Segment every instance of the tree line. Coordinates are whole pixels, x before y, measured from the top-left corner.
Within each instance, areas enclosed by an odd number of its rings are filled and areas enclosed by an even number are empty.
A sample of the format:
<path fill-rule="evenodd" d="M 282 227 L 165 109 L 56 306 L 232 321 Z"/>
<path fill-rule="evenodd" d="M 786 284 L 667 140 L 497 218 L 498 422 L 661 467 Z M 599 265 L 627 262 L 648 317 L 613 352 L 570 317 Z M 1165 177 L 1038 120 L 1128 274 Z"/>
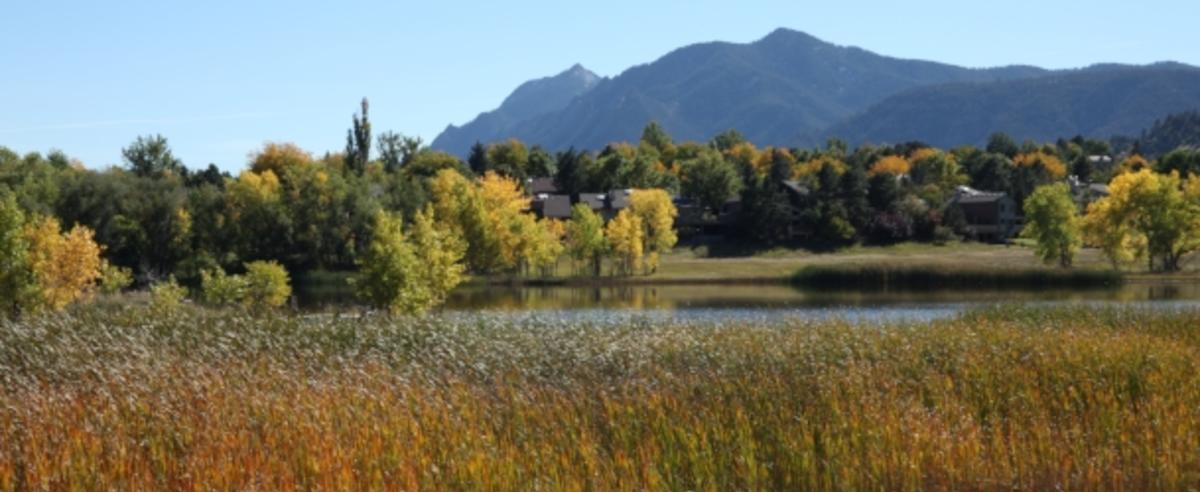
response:
<path fill-rule="evenodd" d="M 834 139 L 821 148 L 756 147 L 732 129 L 706 142 L 675 142 L 658 124 L 648 124 L 638 142 L 610 144 L 597 152 L 573 149 L 556 152 L 514 140 L 475 145 L 465 160 L 424 146 L 421 140 L 392 132 L 373 135 L 365 99 L 350 123 L 345 151 L 317 155 L 288 142 L 269 142 L 249 156 L 245 169 L 233 177 L 212 165 L 192 170 L 174 156 L 166 137 L 141 136 L 122 150 L 123 165 L 91 170 L 60 152 L 19 154 L 0 147 L 0 236 L 5 254 L 0 289 L 43 292 L 22 304 L 54 308 L 75 299 L 54 289 L 119 288 L 174 280 L 213 293 L 212 300 L 279 299 L 277 284 L 316 270 L 359 271 L 356 289 L 371 303 L 414 312 L 437 304 L 465 274 L 546 275 L 558 267 L 560 257 L 570 257 L 581 275 L 653 273 L 661 255 L 675 245 L 677 204 L 690 203 L 709 219 L 737 210 L 729 236 L 751 244 L 838 247 L 850 244 L 953 240 L 966 234 L 963 216 L 947 204 L 960 186 L 1008 193 L 1046 232 L 1062 228 L 1070 251 L 1085 240 L 1104 249 L 1118 263 L 1149 259 L 1151 269 L 1174 270 L 1198 235 L 1183 225 L 1167 233 L 1146 224 L 1164 222 L 1162 216 L 1140 217 L 1135 213 L 1170 206 L 1184 215 L 1170 220 L 1188 225 L 1196 186 L 1189 177 L 1200 170 L 1200 152 L 1183 148 L 1151 161 L 1135 154 L 1108 168 L 1088 157 L 1112 153 L 1107 143 L 1078 137 L 1047 144 L 1017 143 L 1003 134 L 994 135 L 984 148 L 936 149 L 918 142 L 854 148 Z M 1069 173 L 1085 181 L 1112 182 L 1112 197 L 1094 203 L 1087 214 L 1050 223 L 1036 218 L 1042 209 L 1067 210 L 1061 197 L 1044 198 L 1042 188 L 1062 182 Z M 574 204 L 569 221 L 540 218 L 531 213 L 526 179 L 549 176 Z M 628 208 L 606 218 L 578 200 L 583 193 L 633 189 Z M 1148 186 L 1168 195 L 1148 197 Z"/>

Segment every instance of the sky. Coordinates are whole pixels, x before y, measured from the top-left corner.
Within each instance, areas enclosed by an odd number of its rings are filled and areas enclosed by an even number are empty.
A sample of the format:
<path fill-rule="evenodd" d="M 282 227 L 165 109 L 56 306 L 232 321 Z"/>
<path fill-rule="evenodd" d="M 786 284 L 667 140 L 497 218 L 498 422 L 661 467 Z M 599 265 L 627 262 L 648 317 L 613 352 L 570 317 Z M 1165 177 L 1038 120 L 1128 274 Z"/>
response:
<path fill-rule="evenodd" d="M 678 47 L 704 41 L 752 42 L 779 27 L 794 28 L 835 44 L 856 46 L 889 56 L 925 59 L 974 67 L 1027 63 L 1048 68 L 1074 68 L 1100 62 L 1147 63 L 1169 59 L 1200 66 L 1200 3 L 1194 0 L 1094 1 L 1016 0 L 983 3 L 963 0 L 896 1 L 610 0 L 599 2 L 543 1 L 227 1 L 3 1 L 0 10 L 0 144 L 21 153 L 59 149 L 94 169 L 121 164 L 120 150 L 140 135 L 163 134 L 183 163 L 195 169 L 213 163 L 233 173 L 245 167 L 248 155 L 267 141 L 293 142 L 317 154 L 344 149 L 346 131 L 362 97 L 370 99 L 370 117 L 375 133 L 390 130 L 431 140 L 450 123 L 461 124 L 496 106 L 522 81 L 559 73 L 577 62 L 603 76 L 614 76 L 632 66 L 650 62 Z"/>

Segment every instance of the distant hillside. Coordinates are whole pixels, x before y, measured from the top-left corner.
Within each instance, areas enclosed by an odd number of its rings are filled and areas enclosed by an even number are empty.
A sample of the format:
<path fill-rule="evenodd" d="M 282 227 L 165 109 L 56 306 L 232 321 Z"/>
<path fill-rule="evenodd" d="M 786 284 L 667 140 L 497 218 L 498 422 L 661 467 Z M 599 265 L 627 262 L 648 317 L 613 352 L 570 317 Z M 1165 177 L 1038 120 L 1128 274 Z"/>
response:
<path fill-rule="evenodd" d="M 832 45 L 800 32 L 781 29 L 750 45 L 719 42 L 699 44 L 678 49 L 651 63 L 635 67 L 611 79 L 601 79 L 593 88 L 580 90 L 564 107 L 519 118 L 502 105 L 500 109 L 483 115 L 461 128 L 450 127 L 434 141 L 433 147 L 462 155 L 474 140 L 486 142 L 512 137 L 558 149 L 572 146 L 596 149 L 612 141 L 636 139 L 646 123 L 654 119 L 677 139 L 703 140 L 732 127 L 759 144 L 790 144 L 864 110 L 887 97 L 915 87 L 954 82 L 983 82 L 1040 76 L 1046 71 L 1031 67 L 1009 67 L 993 69 L 969 69 L 938 63 L 885 57 L 857 48 Z"/>
<path fill-rule="evenodd" d="M 1017 140 L 1049 141 L 1061 136 L 1081 135 L 1097 138 L 1107 138 L 1117 135 L 1136 135 L 1166 114 L 1200 108 L 1200 69 L 1180 64 L 1164 63 L 1146 66 L 1099 65 L 1085 69 L 1055 73 L 1031 79 L 978 83 L 948 84 L 915 88 L 885 99 L 868 110 L 812 137 L 806 143 L 818 142 L 829 136 L 837 136 L 853 143 L 890 143 L 917 140 L 944 147 L 966 144 L 983 144 L 991 132 L 1004 131 Z"/>
<path fill-rule="evenodd" d="M 1136 142 L 1141 152 L 1149 156 L 1158 156 L 1183 146 L 1200 148 L 1200 111 L 1190 111 L 1182 113 L 1173 114 L 1155 122 L 1149 129 L 1144 130 Z M 1132 141 L 1135 139 L 1126 139 Z"/>
<path fill-rule="evenodd" d="M 461 127 L 450 125 L 432 143 L 432 147 L 461 155 L 465 155 L 471 145 L 477 141 L 490 142 L 509 137 L 509 129 L 519 122 L 564 108 L 575 98 L 595 87 L 602 79 L 598 76 L 577 63 L 569 69 L 555 76 L 525 82 L 503 101 L 498 109 L 480 114 L 477 118 Z"/>

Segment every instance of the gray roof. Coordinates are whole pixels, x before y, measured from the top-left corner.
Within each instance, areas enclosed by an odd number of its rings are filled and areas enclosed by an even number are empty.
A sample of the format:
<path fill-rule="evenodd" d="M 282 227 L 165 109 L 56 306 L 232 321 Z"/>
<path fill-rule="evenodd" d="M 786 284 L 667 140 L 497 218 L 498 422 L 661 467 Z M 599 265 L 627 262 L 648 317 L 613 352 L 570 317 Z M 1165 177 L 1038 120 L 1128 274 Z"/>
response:
<path fill-rule="evenodd" d="M 554 194 L 560 192 L 553 178 L 547 177 L 527 179 L 526 188 L 527 192 L 533 195 L 542 194 Z"/>
<path fill-rule="evenodd" d="M 1007 194 L 1002 192 L 996 193 L 989 193 L 982 192 L 975 194 L 966 194 L 958 196 L 955 200 L 956 203 L 965 204 L 990 203 L 996 202 L 1001 200 L 1007 198 Z"/>
<path fill-rule="evenodd" d="M 571 208 L 570 197 L 567 195 L 550 195 L 542 199 L 542 216 L 547 218 L 560 219 L 567 219 L 571 217 Z"/>
<path fill-rule="evenodd" d="M 808 195 L 810 191 L 806 186 L 802 185 L 799 181 L 793 180 L 787 180 L 783 182 L 785 187 L 793 192 L 802 196 Z"/>
<path fill-rule="evenodd" d="M 628 207 L 630 202 L 629 198 L 632 192 L 629 188 L 622 190 L 612 190 L 607 195 L 609 208 L 613 210 L 620 210 Z"/>
<path fill-rule="evenodd" d="M 600 210 L 605 208 L 606 195 L 602 193 L 580 193 L 579 198 L 579 202 L 588 204 L 593 210 Z"/>

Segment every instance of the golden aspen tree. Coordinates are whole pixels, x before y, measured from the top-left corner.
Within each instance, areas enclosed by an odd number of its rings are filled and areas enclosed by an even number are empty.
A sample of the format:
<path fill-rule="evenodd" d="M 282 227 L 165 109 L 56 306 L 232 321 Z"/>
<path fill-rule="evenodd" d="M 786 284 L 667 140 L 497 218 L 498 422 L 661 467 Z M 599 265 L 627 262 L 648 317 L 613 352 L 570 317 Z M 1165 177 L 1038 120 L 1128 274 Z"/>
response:
<path fill-rule="evenodd" d="M 58 219 L 45 217 L 36 219 L 25 225 L 25 236 L 29 249 L 29 264 L 36 286 L 36 298 L 33 302 L 33 310 L 60 310 L 87 295 L 101 275 L 101 247 L 95 242 L 93 231 L 87 227 L 77 226 L 62 234 Z"/>
<path fill-rule="evenodd" d="M 646 254 L 643 266 L 648 273 L 654 273 L 659 266 L 660 254 L 669 251 L 676 243 L 678 238 L 674 228 L 674 222 L 679 214 L 670 196 L 665 190 L 657 189 L 633 190 L 630 196 L 629 210 L 640 219 L 643 229 L 644 247 Z"/>
<path fill-rule="evenodd" d="M 644 252 L 644 231 L 641 219 L 629 210 L 621 210 L 606 226 L 605 235 L 615 261 L 617 272 L 622 275 L 631 275 L 640 270 Z"/>
<path fill-rule="evenodd" d="M 590 265 L 592 275 L 597 277 L 601 275 L 602 260 L 608 249 L 608 243 L 605 236 L 605 226 L 602 218 L 591 209 L 587 204 L 579 203 L 572 206 L 572 216 L 566 227 L 567 252 L 575 260 L 577 265 Z"/>

